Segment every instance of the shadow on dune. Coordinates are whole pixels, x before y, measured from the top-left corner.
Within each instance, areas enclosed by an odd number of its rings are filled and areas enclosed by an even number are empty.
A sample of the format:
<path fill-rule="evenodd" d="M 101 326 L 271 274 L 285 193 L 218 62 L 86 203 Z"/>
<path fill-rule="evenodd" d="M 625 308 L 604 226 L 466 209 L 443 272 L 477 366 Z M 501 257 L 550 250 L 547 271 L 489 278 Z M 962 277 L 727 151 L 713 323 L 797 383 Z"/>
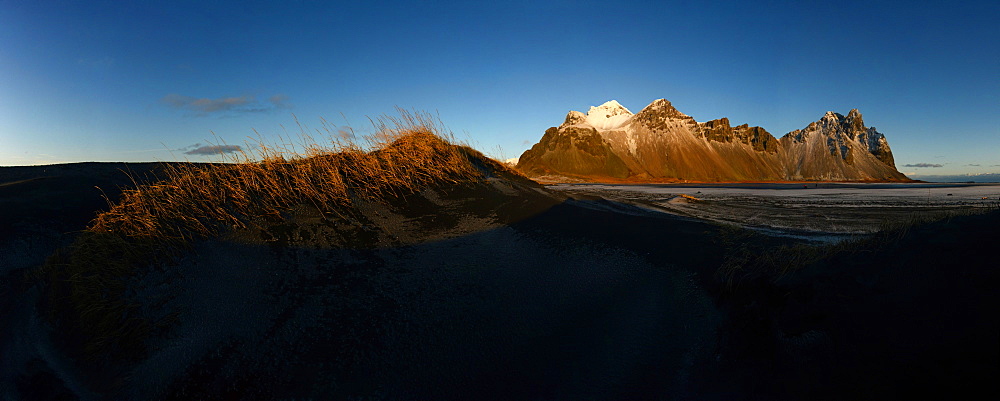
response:
<path fill-rule="evenodd" d="M 714 350 L 714 330 L 721 316 L 688 270 L 654 264 L 636 252 L 573 233 L 580 228 L 557 223 L 585 216 L 636 222 L 646 219 L 665 221 L 653 216 L 627 216 L 561 204 L 536 217 L 506 226 L 451 239 L 400 247 L 359 250 L 342 250 L 214 244 L 199 250 L 198 260 L 180 267 L 192 292 L 181 293 L 170 303 L 183 310 L 178 328 L 135 378 L 162 376 L 164 366 L 181 367 L 165 389 L 168 398 L 183 398 L 183 394 L 220 394 L 232 383 L 240 383 L 240 397 L 352 398 L 379 395 L 391 399 L 515 399 L 519 398 L 632 399 L 696 393 L 691 379 L 697 364 L 709 361 Z M 214 288 L 210 309 L 203 306 L 207 288 Z M 221 353 L 212 353 L 219 341 L 227 345 Z M 190 355 L 193 359 L 177 361 L 177 354 Z"/>
<path fill-rule="evenodd" d="M 47 256 L 60 247 L 69 245 L 80 231 L 102 210 L 107 210 L 109 202 L 116 202 L 121 194 L 121 190 L 152 181 L 157 171 L 162 169 L 161 163 L 74 163 L 60 165 L 17 167 L 0 167 L 0 274 L 41 264 Z"/>
<path fill-rule="evenodd" d="M 149 182 L 162 167 L 161 163 L 74 163 L 57 165 L 16 167 L 0 167 L 0 328 L 0 346 L 6 347 L 13 343 L 34 341 L 36 338 L 17 338 L 22 332 L 16 329 L 17 324 L 34 318 L 33 300 L 37 292 L 22 277 L 24 271 L 42 264 L 53 252 L 72 243 L 90 220 L 120 197 L 122 189 Z M 10 373 L 23 368 L 31 379 L 19 378 L 17 383 L 23 383 L 42 392 L 24 398 L 31 399 L 72 399 L 72 392 L 67 392 L 61 380 L 40 360 L 33 360 L 22 366 L 14 366 L 9 353 L 0 352 L 4 363 L 0 365 L 0 388 L 5 396 L 12 394 L 8 389 L 15 380 Z"/>
<path fill-rule="evenodd" d="M 139 318 L 170 323 L 141 341 L 144 352 L 130 360 L 101 359 L 85 363 L 71 324 L 56 319 L 54 342 L 49 341 L 51 327 L 33 308 L 34 300 L 60 288 L 57 282 L 12 280 L 6 325 L 0 394 L 12 399 L 292 399 L 819 399 L 966 396 L 979 391 L 996 392 L 998 319 L 995 313 L 997 274 L 991 263 L 991 241 L 1000 213 L 963 217 L 911 228 L 888 241 L 864 243 L 783 275 L 769 272 L 721 277 L 717 272 L 734 251 L 725 240 L 727 229 L 600 199 L 576 199 L 545 191 L 530 183 L 499 180 L 475 188 L 427 191 L 386 204 L 360 202 L 351 224 L 335 224 L 307 211 L 297 212 L 280 225 L 197 242 L 175 259 L 122 278 L 125 298 Z M 740 245 L 756 253 L 777 252 L 788 240 L 746 235 Z"/>

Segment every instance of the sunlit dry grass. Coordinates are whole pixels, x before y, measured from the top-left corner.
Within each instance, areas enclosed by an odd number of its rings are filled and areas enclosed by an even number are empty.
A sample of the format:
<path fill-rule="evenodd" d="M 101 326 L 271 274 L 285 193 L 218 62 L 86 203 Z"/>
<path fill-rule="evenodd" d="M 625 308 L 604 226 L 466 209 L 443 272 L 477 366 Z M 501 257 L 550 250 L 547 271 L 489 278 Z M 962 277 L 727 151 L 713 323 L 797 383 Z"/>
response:
<path fill-rule="evenodd" d="M 296 153 L 284 147 L 259 144 L 256 154 L 241 154 L 229 163 L 211 164 L 184 163 L 172 166 L 165 181 L 125 191 L 120 202 L 94 220 L 88 230 L 95 232 L 114 232 L 133 237 L 153 237 L 170 240 L 188 240 L 214 235 L 227 229 L 240 229 L 278 219 L 292 206 L 307 205 L 326 215 L 336 215 L 350 206 L 353 199 L 380 199 L 413 193 L 429 186 L 479 179 L 482 175 L 470 158 L 483 156 L 470 148 L 452 145 L 453 138 L 429 115 L 400 110 L 400 117 L 383 117 L 375 122 L 375 134 L 365 137 L 362 144 L 339 137 L 330 137 L 327 144 L 317 143 L 303 134 L 303 151 Z"/>
<path fill-rule="evenodd" d="M 73 246 L 54 255 L 45 265 L 30 275 L 47 285 L 48 312 L 66 341 L 77 344 L 80 359 L 89 361 L 141 359 L 144 354 L 146 337 L 177 320 L 176 314 L 159 317 L 142 316 L 137 305 L 126 297 L 127 278 L 146 268 L 164 267 L 190 242 L 245 228 L 263 228 L 288 218 L 293 208 L 311 207 L 331 219 L 352 215 L 353 201 L 385 201 L 396 199 L 428 188 L 484 181 L 488 173 L 519 174 L 469 147 L 454 144 L 454 138 L 430 115 L 399 110 L 400 117 L 383 117 L 374 122 L 375 133 L 356 141 L 328 130 L 328 143 L 320 143 L 304 133 L 298 147 L 290 145 L 272 146 L 259 143 L 254 154 L 243 153 L 221 164 L 178 163 L 167 167 L 164 180 L 124 191 L 121 200 L 96 218 Z"/>

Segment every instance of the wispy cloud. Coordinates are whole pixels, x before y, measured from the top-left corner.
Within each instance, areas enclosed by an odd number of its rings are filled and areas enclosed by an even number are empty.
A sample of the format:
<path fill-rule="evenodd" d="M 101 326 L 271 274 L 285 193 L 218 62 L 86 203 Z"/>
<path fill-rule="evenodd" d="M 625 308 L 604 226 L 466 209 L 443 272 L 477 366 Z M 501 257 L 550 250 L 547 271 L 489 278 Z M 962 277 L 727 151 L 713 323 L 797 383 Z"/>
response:
<path fill-rule="evenodd" d="M 268 98 L 268 100 L 275 108 L 282 109 L 290 108 L 291 104 L 288 101 L 288 96 L 281 94 L 275 94 Z"/>
<path fill-rule="evenodd" d="M 177 94 L 169 94 L 161 98 L 161 102 L 173 108 L 191 111 L 197 115 L 245 113 L 258 113 L 291 108 L 287 95 L 280 94 L 272 95 L 265 101 L 259 101 L 253 96 L 243 96 L 223 97 L 214 99 L 206 98 L 199 98 Z"/>
<path fill-rule="evenodd" d="M 978 164 L 967 164 L 967 166 L 981 167 L 980 166 L 982 165 Z"/>
<path fill-rule="evenodd" d="M 242 151 L 242 147 L 237 145 L 215 145 L 199 146 L 202 144 L 195 144 L 181 149 L 191 149 L 183 153 L 187 155 L 197 155 L 201 156 L 227 154 Z"/>
<path fill-rule="evenodd" d="M 201 113 L 209 113 L 232 110 L 243 107 L 255 101 L 252 97 L 247 96 L 235 97 L 227 97 L 215 99 L 201 98 L 197 98 L 175 94 L 169 94 L 160 99 L 165 103 L 175 108 L 192 110 Z"/>
<path fill-rule="evenodd" d="M 943 164 L 925 163 L 918 163 L 914 164 L 906 164 L 902 167 L 915 168 L 938 168 L 943 167 Z"/>
<path fill-rule="evenodd" d="M 202 147 L 202 143 L 197 143 L 190 145 L 177 149 L 177 151 L 187 152 L 187 151 Z"/>

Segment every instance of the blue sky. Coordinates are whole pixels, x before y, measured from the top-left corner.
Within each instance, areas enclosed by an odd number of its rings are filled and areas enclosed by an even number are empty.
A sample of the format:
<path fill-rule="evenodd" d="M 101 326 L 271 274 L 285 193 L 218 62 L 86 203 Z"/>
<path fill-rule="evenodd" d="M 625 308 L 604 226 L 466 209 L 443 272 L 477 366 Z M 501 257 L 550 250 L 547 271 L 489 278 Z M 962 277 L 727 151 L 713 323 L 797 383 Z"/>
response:
<path fill-rule="evenodd" d="M 182 1 L 168 2 L 36 1 L 0 0 L 0 166 L 82 161 L 210 160 L 214 157 L 183 153 L 211 144 L 242 144 L 257 131 L 266 140 L 277 141 L 280 134 L 299 132 L 292 113 L 309 129 L 321 127 L 321 118 L 362 131 L 371 130 L 368 118 L 393 113 L 395 107 L 433 112 L 460 138 L 495 156 L 515 157 L 537 141 L 547 127 L 560 124 L 568 110 L 582 110 L 614 98 L 634 112 L 660 97 L 701 121 L 727 116 L 735 124 L 761 125 L 777 137 L 818 119 L 828 110 L 844 113 L 859 107 L 867 123 L 887 136 L 900 170 L 911 175 L 1000 173 L 1000 5 L 996 2 L 912 2 L 901 8 L 897 2 L 833 2 L 811 5 L 800 2 L 577 2 L 563 1 L 445 2 Z"/>

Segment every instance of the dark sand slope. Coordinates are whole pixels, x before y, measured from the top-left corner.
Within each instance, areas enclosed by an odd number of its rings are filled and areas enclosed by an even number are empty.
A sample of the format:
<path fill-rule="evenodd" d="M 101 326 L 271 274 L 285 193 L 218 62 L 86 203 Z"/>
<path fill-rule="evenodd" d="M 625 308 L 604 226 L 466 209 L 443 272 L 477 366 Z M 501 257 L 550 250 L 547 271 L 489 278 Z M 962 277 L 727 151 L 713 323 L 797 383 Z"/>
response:
<path fill-rule="evenodd" d="M 24 399 L 58 399 L 58 394 L 67 394 L 62 388 L 66 386 L 42 360 L 17 360 L 14 349 L 33 349 L 32 354 L 47 354 L 54 360 L 66 360 L 52 350 L 48 341 L 41 334 L 47 328 L 33 308 L 40 288 L 32 288 L 23 278 L 25 270 L 39 265 L 58 248 L 69 245 L 99 212 L 108 208 L 108 202 L 117 202 L 122 189 L 149 182 L 162 167 L 161 163 L 74 163 L 56 165 L 21 167 L 0 167 L 0 391 L 6 397 L 14 393 L 14 372 L 20 371 L 29 372 L 30 380 L 21 378 L 18 382 L 30 381 L 42 392 Z M 51 381 L 59 384 L 51 389 L 45 389 Z"/>
<path fill-rule="evenodd" d="M 130 306 L 120 324 L 147 328 L 101 339 L 79 326 L 91 305 L 67 305 L 62 294 L 73 285 L 57 262 L 32 281 L 17 280 L 4 291 L 11 295 L 1 345 L 0 394 L 10 399 L 890 399 L 911 396 L 938 398 L 943 393 L 959 399 L 981 389 L 996 397 L 998 319 L 994 311 L 998 279 L 991 248 L 1000 213 L 954 218 L 834 252 L 783 276 L 775 271 L 798 250 L 793 240 L 763 236 L 609 201 L 551 192 L 484 159 L 470 158 L 483 177 L 435 185 L 395 197 L 354 201 L 337 219 L 299 206 L 259 229 L 246 229 L 201 239 L 159 264 L 139 267 L 115 280 L 126 288 L 118 295 Z M 57 261 L 89 254 L 84 240 Z"/>
<path fill-rule="evenodd" d="M 182 394 L 219 394 L 236 382 L 240 396 L 342 398 L 382 395 L 387 398 L 450 399 L 594 398 L 627 400 L 631 395 L 680 394 L 692 392 L 691 371 L 693 364 L 710 360 L 719 316 L 709 298 L 685 271 L 655 265 L 633 251 L 575 235 L 572 227 L 541 219 L 573 220 L 586 216 L 624 217 L 600 212 L 580 212 L 576 206 L 560 205 L 536 217 L 506 226 L 442 241 L 370 250 L 330 250 L 293 247 L 279 248 L 207 244 L 196 259 L 175 267 L 188 281 L 176 298 L 165 305 L 185 310 L 172 337 L 155 344 L 162 348 L 134 370 L 134 378 L 142 387 L 122 393 L 135 398 L 155 397 L 184 398 Z M 220 343 L 228 346 L 220 352 L 212 352 Z"/>
<path fill-rule="evenodd" d="M 83 230 L 99 211 L 108 209 L 108 201 L 117 202 L 121 189 L 148 182 L 153 173 L 161 168 L 160 163 L 75 163 L 57 165 L 22 167 L 0 167 L 0 275 L 12 270 L 38 265 L 58 247 L 68 245 L 79 231 Z"/>

